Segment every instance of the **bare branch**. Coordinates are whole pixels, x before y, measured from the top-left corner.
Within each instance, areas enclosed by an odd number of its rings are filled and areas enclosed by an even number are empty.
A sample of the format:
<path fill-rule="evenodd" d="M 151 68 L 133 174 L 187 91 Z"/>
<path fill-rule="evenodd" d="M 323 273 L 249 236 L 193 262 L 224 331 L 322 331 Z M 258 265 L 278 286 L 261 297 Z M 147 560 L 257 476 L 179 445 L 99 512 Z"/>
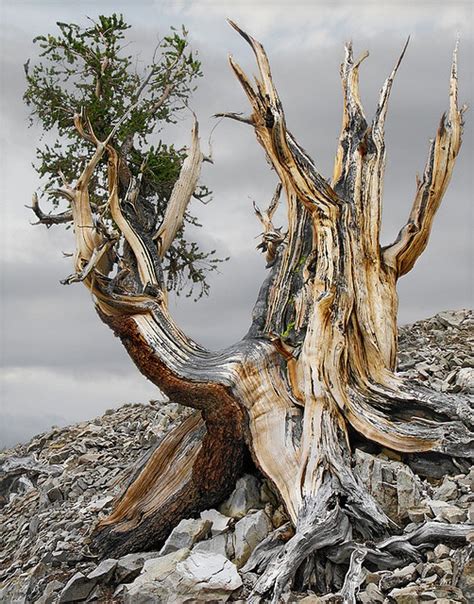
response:
<path fill-rule="evenodd" d="M 192 140 L 189 152 L 182 166 L 179 177 L 173 188 L 165 213 L 162 223 L 153 238 L 158 241 L 158 246 L 159 256 L 163 258 L 171 245 L 178 231 L 181 227 L 183 223 L 185 213 L 192 196 L 196 188 L 200 173 L 203 155 L 200 149 L 198 131 L 198 123 L 195 117 L 192 132 Z"/>
<path fill-rule="evenodd" d="M 286 235 L 282 233 L 281 228 L 275 228 L 273 224 L 272 219 L 278 205 L 282 189 L 281 183 L 278 183 L 276 190 L 266 211 L 262 212 L 254 202 L 254 209 L 256 214 L 263 226 L 264 230 L 261 243 L 256 247 L 266 254 L 267 269 L 272 266 L 276 258 L 276 253 L 279 246 L 284 242 Z"/>
<path fill-rule="evenodd" d="M 373 133 L 381 132 L 382 134 L 390 95 L 394 79 L 406 52 L 410 39 L 409 35 L 400 55 L 390 75 L 385 82 L 380 92 L 380 96 L 376 113 L 373 122 L 372 127 Z"/>
<path fill-rule="evenodd" d="M 448 115 L 443 114 L 435 139 L 431 145 L 428 159 L 422 180 L 418 182 L 417 191 L 407 223 L 400 231 L 395 242 L 384 249 L 383 257 L 386 265 L 396 270 L 398 278 L 410 271 L 427 245 L 435 214 L 438 209 L 445 191 L 449 183 L 462 140 L 462 115 L 464 107 L 459 110 L 457 100 L 457 60 L 458 44 L 456 43 L 452 62 L 450 84 L 450 101 Z"/>
<path fill-rule="evenodd" d="M 353 162 L 352 156 L 356 147 L 359 143 L 360 135 L 365 132 L 367 125 L 359 95 L 359 66 L 369 55 L 368 51 L 362 54 L 357 61 L 353 61 L 353 53 L 352 42 L 345 45 L 345 57 L 340 69 L 341 78 L 343 90 L 343 114 L 341 132 L 334 166 L 332 182 L 333 186 L 339 181 L 344 179 L 349 173 L 350 167 Z"/>
<path fill-rule="evenodd" d="M 252 85 L 240 66 L 229 56 L 229 62 L 235 74 L 242 86 L 253 108 L 251 119 L 258 139 L 286 188 L 291 187 L 297 196 L 307 207 L 310 212 L 314 212 L 318 208 L 326 211 L 337 206 L 340 201 L 331 187 L 317 171 L 312 160 L 298 144 L 287 130 L 282 105 L 273 82 L 268 58 L 261 44 L 241 29 L 234 22 L 228 21 L 231 25 L 249 44 L 254 52 L 259 70 L 260 78 L 256 78 L 256 90 Z"/>
<path fill-rule="evenodd" d="M 215 118 L 227 118 L 244 123 L 251 125 L 253 125 L 253 122 L 251 117 L 246 117 L 242 114 L 244 113 L 227 112 L 223 112 L 221 113 L 217 113 L 212 116 Z"/>
<path fill-rule="evenodd" d="M 39 220 L 33 224 L 45 224 L 48 228 L 53 225 L 67 223 L 72 222 L 73 218 L 72 210 L 67 210 L 61 213 L 57 214 L 45 214 L 39 206 L 39 201 L 38 196 L 35 192 L 32 196 L 32 206 L 26 206 L 27 208 L 32 210 L 38 219 Z"/>
<path fill-rule="evenodd" d="M 60 281 L 62 285 L 68 285 L 72 283 L 79 282 L 86 280 L 112 246 L 116 241 L 108 240 L 110 241 L 105 241 L 97 248 L 92 253 L 88 262 L 80 272 L 71 275 L 65 279 Z"/>

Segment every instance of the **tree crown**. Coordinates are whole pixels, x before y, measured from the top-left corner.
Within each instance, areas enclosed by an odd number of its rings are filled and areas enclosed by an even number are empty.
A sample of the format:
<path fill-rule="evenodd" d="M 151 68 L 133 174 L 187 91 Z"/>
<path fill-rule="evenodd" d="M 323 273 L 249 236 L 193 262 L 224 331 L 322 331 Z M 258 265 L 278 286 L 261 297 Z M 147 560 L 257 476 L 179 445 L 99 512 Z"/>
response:
<path fill-rule="evenodd" d="M 140 206 L 147 210 L 139 219 L 147 222 L 148 229 L 155 230 L 159 227 L 187 151 L 167 144 L 159 137 L 164 125 L 176 122 L 180 113 L 186 108 L 198 78 L 202 76 L 201 65 L 196 53 L 189 48 L 188 30 L 172 28 L 169 34 L 158 40 L 151 61 L 147 64 L 129 52 L 126 34 L 130 27 L 121 15 L 113 14 L 90 21 L 87 26 L 58 22 L 59 34 L 37 36 L 33 41 L 40 47 L 40 59 L 32 67 L 29 60 L 25 65 L 27 84 L 24 100 L 30 109 L 30 125 L 39 120 L 45 132 L 53 133 L 43 137 L 43 145 L 36 150 L 37 160 L 35 168 L 43 181 L 43 192 L 55 209 L 59 205 L 61 184 L 74 180 L 85 166 L 91 154 L 91 146 L 74 126 L 74 116 L 80 114 L 86 117 L 98 139 L 104 140 L 120 120 L 119 125 L 111 142 L 119 152 L 121 161 L 120 187 L 126 191 L 132 182 L 139 182 Z M 164 259 L 163 267 L 166 273 L 168 289 L 200 296 L 208 292 L 207 273 L 223 261 L 217 257 L 215 250 L 205 251 L 185 236 L 186 224 L 201 226 L 195 217 L 187 210 L 182 227 Z M 107 160 L 102 158 L 89 185 L 92 205 L 102 211 L 101 218 L 105 223 L 113 223 L 107 208 Z M 209 199 L 210 191 L 201 185 L 194 196 L 203 201 Z"/>

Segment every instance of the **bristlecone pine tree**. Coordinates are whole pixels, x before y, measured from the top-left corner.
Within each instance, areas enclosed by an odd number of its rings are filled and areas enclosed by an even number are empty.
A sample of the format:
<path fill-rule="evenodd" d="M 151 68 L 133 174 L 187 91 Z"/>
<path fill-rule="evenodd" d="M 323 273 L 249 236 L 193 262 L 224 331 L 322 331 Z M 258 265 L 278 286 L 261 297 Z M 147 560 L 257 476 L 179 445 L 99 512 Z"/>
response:
<path fill-rule="evenodd" d="M 374 119 L 368 124 L 359 99 L 358 70 L 367 53 L 354 61 L 351 44 L 346 46 L 341 72 L 344 102 L 342 126 L 332 179 L 321 177 L 314 163 L 290 133 L 262 44 L 231 23 L 254 51 L 259 75 L 253 83 L 231 57 L 230 65 L 247 96 L 252 110 L 248 118 L 234 113 L 219 114 L 250 125 L 280 181 L 267 211 L 254 208 L 264 228 L 261 243 L 270 273 L 261 288 L 247 335 L 232 347 L 213 353 L 187 337 L 169 314 L 163 260 L 181 226 L 191 198 L 196 189 L 203 159 L 195 120 L 191 143 L 157 230 L 152 206 L 140 207 L 139 179 L 132 179 L 126 189 L 120 184 L 121 153 L 116 142 L 117 127 L 99 137 L 92 121 L 84 113 L 74 115 L 75 130 L 93 151 L 76 184 L 62 183 L 61 192 L 69 200 L 76 241 L 75 275 L 92 293 L 99 316 L 120 339 L 140 371 L 174 401 L 197 410 L 178 427 L 166 435 L 120 497 L 111 515 L 100 522 L 93 537 L 97 548 L 109 557 L 158 546 L 182 518 L 219 503 L 232 490 L 248 451 L 283 503 L 292 522 L 263 541 L 253 569 L 260 575 L 248 602 L 278 601 L 296 578 L 300 587 L 311 584 L 313 575 L 326 567 L 327 590 L 331 590 L 330 570 L 341 564 L 346 576 L 339 599 L 352 603 L 364 560 L 380 567 L 392 567 L 418 555 L 418 548 L 427 541 L 463 539 L 464 527 L 428 522 L 410 536 L 388 536 L 397 530 L 354 474 L 351 465 L 351 441 L 355 434 L 403 454 L 431 452 L 458 457 L 472 457 L 472 412 L 464 398 L 430 391 L 416 383 L 408 383 L 396 374 L 398 279 L 410 271 L 427 244 L 434 217 L 450 179 L 461 143 L 462 109 L 458 109 L 456 49 L 451 67 L 449 109 L 441 119 L 422 178 L 418 179 L 412 211 L 393 244 L 380 247 L 382 183 L 385 163 L 384 124 L 391 87 L 401 58 L 382 87 Z M 112 218 L 108 227 L 101 218 L 100 208 L 89 201 L 95 170 L 104 157 L 107 161 L 107 210 Z M 288 229 L 284 234 L 272 221 L 282 191 L 287 205 Z M 147 221 L 137 219 L 138 212 L 151 213 Z"/>

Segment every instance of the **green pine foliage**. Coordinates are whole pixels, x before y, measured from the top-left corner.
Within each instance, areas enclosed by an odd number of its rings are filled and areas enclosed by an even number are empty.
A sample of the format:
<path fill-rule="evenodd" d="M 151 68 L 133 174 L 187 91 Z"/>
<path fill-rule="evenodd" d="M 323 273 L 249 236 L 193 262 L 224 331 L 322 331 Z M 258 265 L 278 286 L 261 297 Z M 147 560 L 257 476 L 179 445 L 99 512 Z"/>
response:
<path fill-rule="evenodd" d="M 23 98 L 30 109 L 31 124 L 38 120 L 44 130 L 43 143 L 36 151 L 37 161 L 34 166 L 43 182 L 43 193 L 55 209 L 60 201 L 55 191 L 61 185 L 63 176 L 69 182 L 74 182 L 91 156 L 92 146 L 82 139 L 73 124 L 73 115 L 83 112 L 90 121 L 98 138 L 103 141 L 122 116 L 132 108 L 111 142 L 120 154 L 123 170 L 122 187 L 133 177 L 141 180 L 139 202 L 155 220 L 155 224 L 147 226 L 153 230 L 159 227 L 186 151 L 164 143 L 159 136 L 164 124 L 176 123 L 178 116 L 186 107 L 201 72 L 201 65 L 195 53 L 189 47 L 188 33 L 184 27 L 179 30 L 171 28 L 170 34 L 158 41 L 151 62 L 144 66 L 139 57 L 128 53 L 131 47 L 126 37 L 129 26 L 121 15 L 114 14 L 110 16 L 99 16 L 97 21 L 89 20 L 87 26 L 57 22 L 59 34 L 35 37 L 34 42 L 40 47 L 40 59 L 33 65 L 25 64 L 27 88 Z M 163 267 L 167 276 L 167 289 L 198 298 L 210 291 L 205 277 L 223 261 L 216 256 L 215 250 L 205 252 L 194 242 L 186 239 L 186 225 L 202 226 L 188 211 L 183 226 L 165 257 Z M 107 162 L 105 158 L 98 167 L 91 183 L 90 193 L 92 206 L 103 210 L 102 219 L 107 220 Z M 202 201 L 210 200 L 210 191 L 202 185 L 195 196 Z"/>

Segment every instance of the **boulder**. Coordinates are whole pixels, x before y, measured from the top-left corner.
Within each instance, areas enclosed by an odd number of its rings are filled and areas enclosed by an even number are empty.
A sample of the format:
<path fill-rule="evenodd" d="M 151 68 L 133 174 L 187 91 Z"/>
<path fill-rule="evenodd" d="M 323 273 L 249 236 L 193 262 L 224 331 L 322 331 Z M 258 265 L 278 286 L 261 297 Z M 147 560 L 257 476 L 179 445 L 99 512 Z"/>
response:
<path fill-rule="evenodd" d="M 222 504 L 219 511 L 223 514 L 238 519 L 243 518 L 250 509 L 260 509 L 264 507 L 264 503 L 260 500 L 260 481 L 254 476 L 247 474 L 240 478 L 237 482 L 234 490 L 226 502 Z"/>
<path fill-rule="evenodd" d="M 354 457 L 355 461 L 355 471 L 386 514 L 393 520 L 398 523 L 408 518 L 408 510 L 416 508 L 419 503 L 423 486 L 420 479 L 416 476 L 410 468 L 401 462 L 394 461 L 377 457 L 356 448 Z"/>
<path fill-rule="evenodd" d="M 256 547 L 270 532 L 273 528 L 271 523 L 265 512 L 261 510 L 245 517 L 238 521 L 235 526 L 235 563 L 239 569 L 244 565 L 249 558 L 252 552 Z"/>
<path fill-rule="evenodd" d="M 88 579 L 82 572 L 76 572 L 68 581 L 62 591 L 59 598 L 59 604 L 81 601 L 86 599 L 93 590 L 97 582 L 97 581 Z"/>
<path fill-rule="evenodd" d="M 142 572 L 132 584 L 125 586 L 122 592 L 124 604 L 152 604 L 156 603 L 181 604 L 200 602 L 226 602 L 232 593 L 243 584 L 234 564 L 222 555 L 205 552 L 197 552 L 184 548 L 159 558 L 147 560 L 144 565 Z"/>
<path fill-rule="evenodd" d="M 214 509 L 202 511 L 200 515 L 202 520 L 208 521 L 212 523 L 211 530 L 211 534 L 214 536 L 219 534 L 229 529 L 232 522 L 231 518 L 225 515 Z"/>
<path fill-rule="evenodd" d="M 208 536 L 212 525 L 211 521 L 200 518 L 201 519 L 183 519 L 173 530 L 166 541 L 160 552 L 160 555 L 165 555 L 171 552 L 177 551 L 183 548 L 191 548 L 194 544 Z"/>

